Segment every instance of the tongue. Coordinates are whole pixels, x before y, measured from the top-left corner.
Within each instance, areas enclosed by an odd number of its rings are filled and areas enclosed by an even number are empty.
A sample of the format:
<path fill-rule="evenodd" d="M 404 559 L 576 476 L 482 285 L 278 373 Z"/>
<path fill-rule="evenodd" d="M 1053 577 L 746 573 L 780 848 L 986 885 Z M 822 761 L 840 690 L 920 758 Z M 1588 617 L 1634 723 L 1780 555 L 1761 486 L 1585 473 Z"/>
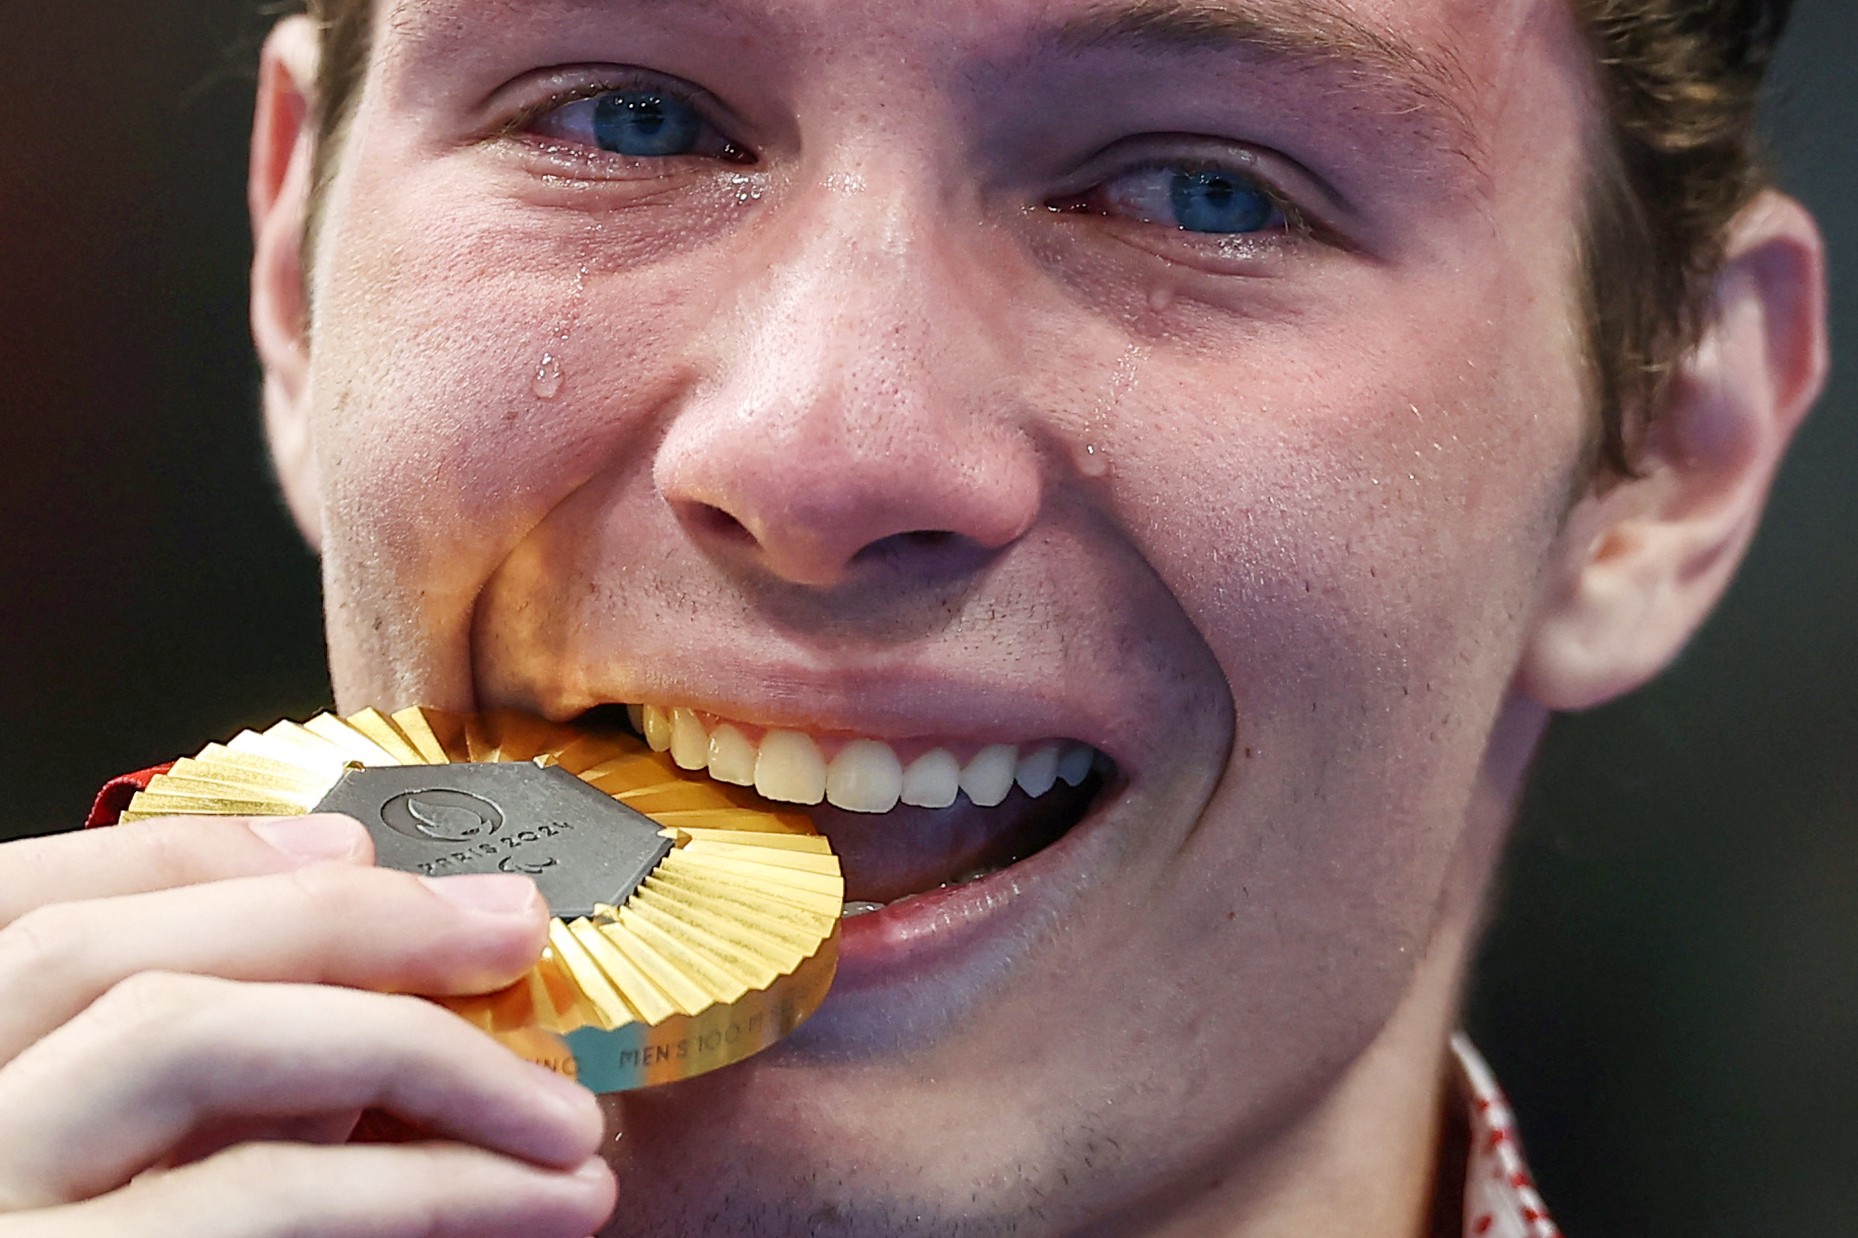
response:
<path fill-rule="evenodd" d="M 845 878 L 847 900 L 886 903 L 949 883 L 977 869 L 1000 866 L 1029 855 L 1056 840 L 1081 816 L 1095 791 L 1094 778 L 1074 789 L 1061 782 L 1036 801 L 1015 788 L 1004 802 L 992 808 L 975 807 L 963 797 L 947 809 L 928 809 L 901 805 L 885 814 L 860 814 L 821 804 L 806 810 L 839 857 Z"/>

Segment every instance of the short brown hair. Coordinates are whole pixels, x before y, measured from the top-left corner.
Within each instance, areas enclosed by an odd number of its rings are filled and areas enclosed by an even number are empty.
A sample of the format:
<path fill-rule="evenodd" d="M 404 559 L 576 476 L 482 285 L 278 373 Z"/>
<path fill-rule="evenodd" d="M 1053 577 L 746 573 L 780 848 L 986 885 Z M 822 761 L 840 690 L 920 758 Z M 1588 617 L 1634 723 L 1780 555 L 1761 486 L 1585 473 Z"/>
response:
<path fill-rule="evenodd" d="M 1592 446 L 1596 465 L 1621 477 L 1633 474 L 1636 441 L 1662 397 L 1666 380 L 1701 335 L 1728 228 L 1737 214 L 1770 182 L 1757 135 L 1757 107 L 1773 52 L 1788 20 L 1793 0 L 1570 0 L 1593 53 L 1606 130 L 1596 150 L 1583 247 L 1586 346 L 1596 421 Z M 313 241 L 319 202 L 352 119 L 371 48 L 372 0 L 307 0 L 307 9 L 322 31 L 315 186 L 309 225 Z"/>
<path fill-rule="evenodd" d="M 1572 0 L 1594 54 L 1607 134 L 1595 153 L 1584 240 L 1587 351 L 1598 417 L 1597 461 L 1620 475 L 1632 475 L 1637 437 L 1661 400 L 1669 375 L 1698 340 L 1708 315 L 1711 289 L 1732 220 L 1771 182 L 1757 133 L 1758 104 L 1774 50 L 1791 14 L 1792 0 Z"/>

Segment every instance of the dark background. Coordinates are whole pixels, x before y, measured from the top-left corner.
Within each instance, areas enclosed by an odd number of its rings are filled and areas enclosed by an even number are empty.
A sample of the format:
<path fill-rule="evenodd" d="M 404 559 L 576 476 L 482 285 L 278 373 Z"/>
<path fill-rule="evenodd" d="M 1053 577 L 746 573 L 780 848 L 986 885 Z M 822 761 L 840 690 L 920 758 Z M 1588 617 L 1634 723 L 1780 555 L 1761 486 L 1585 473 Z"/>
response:
<path fill-rule="evenodd" d="M 1558 725 L 1515 847 L 1503 910 L 1489 937 L 1468 1023 L 1513 1093 L 1545 1193 L 1571 1236 L 1847 1236 L 1858 1232 L 1858 811 L 1858 548 L 1858 495 L 1846 481 L 1858 461 L 1857 391 L 1844 365 L 1787 469 L 1753 559 L 1717 619 L 1669 677 L 1629 702 Z M 316 573 L 274 499 L 256 430 L 255 372 L 245 329 L 243 175 L 251 59 L 262 25 L 243 0 L 90 0 L 22 9 L 0 46 L 0 636 L 0 837 L 71 827 L 102 778 L 325 703 Z M 1847 81 L 1858 43 L 1858 4 L 1802 0 L 1774 93 L 1771 127 L 1789 185 L 1818 211 L 1832 242 L 1836 321 L 1858 314 L 1847 272 L 1858 249 L 1858 101 Z"/>

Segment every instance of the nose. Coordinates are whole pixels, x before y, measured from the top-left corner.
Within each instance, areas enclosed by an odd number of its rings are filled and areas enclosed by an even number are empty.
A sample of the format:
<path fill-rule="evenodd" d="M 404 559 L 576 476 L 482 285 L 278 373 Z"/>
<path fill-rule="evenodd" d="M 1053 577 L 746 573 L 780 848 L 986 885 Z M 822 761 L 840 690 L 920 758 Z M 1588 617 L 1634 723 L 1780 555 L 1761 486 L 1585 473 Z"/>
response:
<path fill-rule="evenodd" d="M 1015 336 L 1003 298 L 951 227 L 900 189 L 887 199 L 822 187 L 761 237 L 750 277 L 714 322 L 700 354 L 700 374 L 653 460 L 656 487 L 703 550 L 797 585 L 828 589 L 862 573 L 941 574 L 974 570 L 1022 536 L 1039 514 L 1043 481 L 1036 451 L 1010 394 Z"/>

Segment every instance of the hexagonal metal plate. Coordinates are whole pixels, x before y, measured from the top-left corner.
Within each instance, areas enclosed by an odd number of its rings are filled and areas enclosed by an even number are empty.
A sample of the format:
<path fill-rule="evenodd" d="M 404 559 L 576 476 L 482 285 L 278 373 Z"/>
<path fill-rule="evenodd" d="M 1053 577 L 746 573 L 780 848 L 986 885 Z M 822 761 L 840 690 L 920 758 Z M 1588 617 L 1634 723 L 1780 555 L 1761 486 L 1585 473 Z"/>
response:
<path fill-rule="evenodd" d="M 431 877 L 502 872 L 532 876 L 556 918 L 571 919 L 591 914 L 597 904 L 622 905 L 671 850 L 673 845 L 654 821 L 558 767 L 544 768 L 525 762 L 357 768 L 348 770 L 315 810 L 347 814 L 362 822 L 374 838 L 380 865 Z"/>

